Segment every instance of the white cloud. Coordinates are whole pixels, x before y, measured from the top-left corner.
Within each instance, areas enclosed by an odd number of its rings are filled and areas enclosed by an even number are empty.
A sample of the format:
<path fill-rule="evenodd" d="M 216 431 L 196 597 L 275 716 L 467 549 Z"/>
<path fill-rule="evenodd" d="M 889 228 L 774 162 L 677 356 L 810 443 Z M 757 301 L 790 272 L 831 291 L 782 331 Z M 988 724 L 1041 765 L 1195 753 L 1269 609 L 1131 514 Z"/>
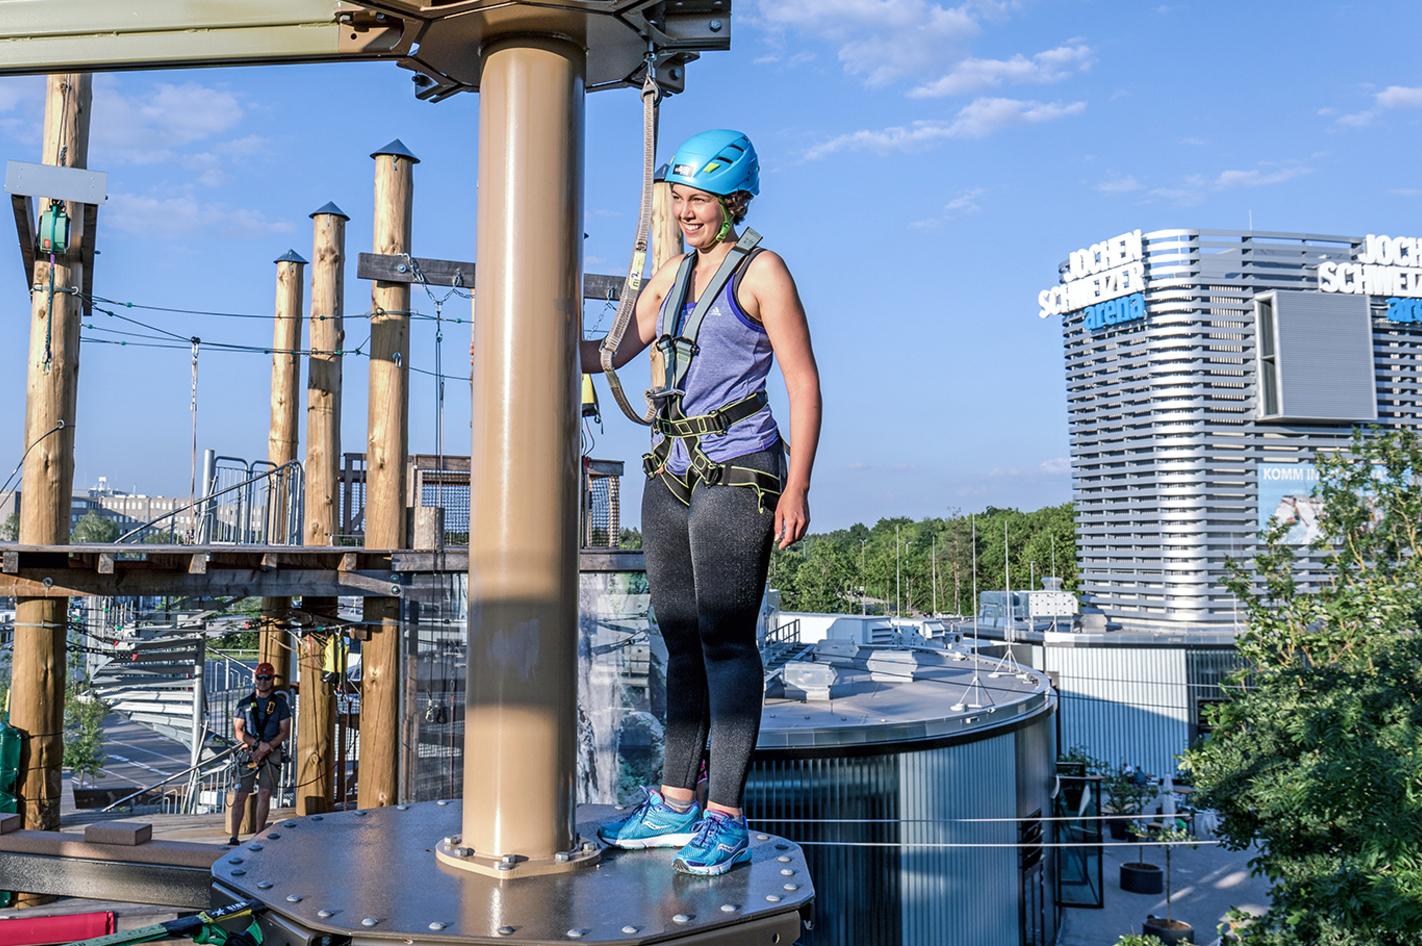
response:
<path fill-rule="evenodd" d="M 1422 107 L 1422 87 L 1409 87 L 1391 86 L 1383 91 L 1375 94 L 1375 100 L 1381 108 L 1413 108 Z"/>
<path fill-rule="evenodd" d="M 965 57 L 967 41 L 981 32 L 972 6 L 949 8 L 926 0 L 763 0 L 759 5 L 757 21 L 772 28 L 797 30 L 838 44 L 838 58 L 850 75 L 862 75 L 869 86 L 881 86 L 909 76 L 930 74 Z"/>
<path fill-rule="evenodd" d="M 1051 83 L 1060 81 L 1071 75 L 1073 68 L 1087 70 L 1093 62 L 1091 48 L 1081 43 L 1057 47 L 1037 54 L 1030 59 L 1020 54 L 1006 60 L 968 58 L 957 63 L 949 73 L 934 81 L 916 87 L 908 93 L 910 97 L 922 98 L 966 94 L 1001 85 L 1005 81 L 1015 83 Z"/>
<path fill-rule="evenodd" d="M 1132 175 L 1123 176 L 1115 172 L 1108 172 L 1108 179 L 1095 185 L 1095 189 L 1104 193 L 1125 193 L 1139 190 L 1143 187 Z"/>
<path fill-rule="evenodd" d="M 1202 146 L 1206 145 L 1206 141 L 1202 139 L 1193 137 L 1188 137 L 1180 140 L 1180 144 L 1195 146 Z"/>
<path fill-rule="evenodd" d="M 24 102 L 42 102 L 45 95 L 46 80 L 42 77 L 26 76 L 0 79 L 0 113 L 9 112 Z"/>
<path fill-rule="evenodd" d="M 1214 180 L 1214 189 L 1221 190 L 1233 187 L 1251 187 L 1282 183 L 1311 172 L 1310 168 L 1299 166 L 1288 166 L 1272 171 L 1267 171 L 1257 168 L 1249 171 L 1225 170 Z"/>
<path fill-rule="evenodd" d="M 1422 196 L 1422 189 L 1414 188 L 1399 188 L 1389 190 L 1388 193 L 1393 195 L 1407 197 L 1413 197 Z"/>
<path fill-rule="evenodd" d="M 231 209 L 220 203 L 203 203 L 188 195 L 159 198 L 112 192 L 104 209 L 104 226 L 135 233 L 162 232 L 169 236 L 201 234 L 208 236 L 251 238 L 269 234 L 294 232 L 295 227 L 290 221 L 270 221 L 259 211 L 239 208 Z"/>
<path fill-rule="evenodd" d="M 1024 468 L 994 468 L 989 473 L 989 477 L 1025 477 L 1058 476 L 1071 473 L 1071 462 L 1069 458 L 1060 457 L 1044 461 L 1035 467 Z"/>
<path fill-rule="evenodd" d="M 1341 115 L 1337 120 L 1338 124 L 1350 127 L 1364 127 L 1373 123 L 1385 110 L 1403 108 L 1422 108 L 1422 87 L 1390 86 L 1380 92 L 1374 93 L 1374 107 L 1361 112 Z M 1320 114 L 1331 113 L 1331 110 L 1320 110 Z"/>
<path fill-rule="evenodd" d="M 982 208 L 976 201 L 986 193 L 986 188 L 973 188 L 973 189 L 962 192 L 945 205 L 944 212 L 946 217 L 950 218 L 972 215 L 980 213 Z"/>
<path fill-rule="evenodd" d="M 1193 206 L 1202 203 L 1208 194 L 1239 187 L 1257 187 L 1283 183 L 1310 173 L 1313 169 L 1296 163 L 1280 164 L 1263 163 L 1252 170 L 1224 170 L 1212 179 L 1197 174 L 1186 177 L 1181 187 L 1152 189 L 1148 196 L 1169 200 L 1180 206 Z"/>
<path fill-rule="evenodd" d="M 115 79 L 95 82 L 93 114 L 92 149 L 110 163 L 152 164 L 172 160 L 176 149 L 219 135 L 237 126 L 245 115 L 243 107 L 235 93 L 191 82 L 176 85 L 159 82 L 137 94 L 127 95 Z"/>
<path fill-rule="evenodd" d="M 843 150 L 869 150 L 881 153 L 921 150 L 943 139 L 960 138 L 981 138 L 1006 128 L 1037 123 L 1081 114 L 1087 106 L 1085 102 L 1061 103 L 1043 103 L 1002 98 L 979 98 L 962 109 L 953 122 L 925 120 L 915 122 L 908 126 L 897 126 L 876 130 L 863 130 L 839 136 L 809 149 L 804 157 L 815 160 Z"/>

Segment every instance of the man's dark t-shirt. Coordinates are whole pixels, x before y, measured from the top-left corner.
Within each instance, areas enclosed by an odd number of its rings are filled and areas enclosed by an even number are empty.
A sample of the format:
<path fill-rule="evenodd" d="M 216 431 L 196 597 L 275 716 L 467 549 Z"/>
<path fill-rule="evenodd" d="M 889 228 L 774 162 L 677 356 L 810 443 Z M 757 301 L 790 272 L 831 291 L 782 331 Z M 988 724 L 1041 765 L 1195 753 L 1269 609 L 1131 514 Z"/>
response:
<path fill-rule="evenodd" d="M 237 703 L 235 717 L 244 720 L 246 731 L 263 742 L 269 743 L 280 734 L 282 721 L 290 719 L 291 715 L 284 693 L 274 690 L 267 698 L 261 698 L 254 692 Z"/>

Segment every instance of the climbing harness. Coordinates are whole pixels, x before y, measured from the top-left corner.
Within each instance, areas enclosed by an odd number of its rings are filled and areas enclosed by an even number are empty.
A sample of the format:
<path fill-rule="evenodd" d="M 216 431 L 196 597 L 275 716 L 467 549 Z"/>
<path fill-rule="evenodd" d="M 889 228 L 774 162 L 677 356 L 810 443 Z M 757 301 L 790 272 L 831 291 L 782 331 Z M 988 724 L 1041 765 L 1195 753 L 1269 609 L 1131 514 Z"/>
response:
<path fill-rule="evenodd" d="M 621 291 L 617 312 L 610 330 L 599 347 L 600 363 L 614 398 L 626 416 L 638 424 L 650 425 L 657 413 L 648 391 L 646 414 L 639 414 L 628 402 L 613 364 L 613 357 L 624 336 L 633 316 L 646 262 L 653 198 L 658 103 L 661 97 L 661 91 L 655 79 L 655 51 L 649 50 L 646 57 L 646 75 L 641 93 L 644 112 L 644 146 L 643 183 L 637 235 L 630 266 Z"/>
<path fill-rule="evenodd" d="M 651 427 L 663 437 L 643 458 L 643 470 L 649 477 L 659 476 L 677 499 L 688 506 L 697 480 L 708 485 L 746 486 L 756 491 L 759 509 L 764 512 L 766 496 L 777 497 L 783 489 L 780 475 L 712 460 L 701 447 L 702 437 L 725 434 L 732 425 L 761 411 L 769 402 L 763 389 L 708 413 L 687 417 L 682 409 L 683 380 L 698 349 L 696 339 L 704 319 L 727 284 L 756 253 L 761 236 L 749 227 L 716 270 L 689 316 L 678 326 L 694 271 L 696 253 L 685 255 L 663 309 L 662 327 L 667 330 L 654 343 L 664 369 L 663 386 L 647 395 L 660 404 Z M 666 467 L 674 441 L 682 441 L 691 461 L 685 474 L 676 474 Z"/>

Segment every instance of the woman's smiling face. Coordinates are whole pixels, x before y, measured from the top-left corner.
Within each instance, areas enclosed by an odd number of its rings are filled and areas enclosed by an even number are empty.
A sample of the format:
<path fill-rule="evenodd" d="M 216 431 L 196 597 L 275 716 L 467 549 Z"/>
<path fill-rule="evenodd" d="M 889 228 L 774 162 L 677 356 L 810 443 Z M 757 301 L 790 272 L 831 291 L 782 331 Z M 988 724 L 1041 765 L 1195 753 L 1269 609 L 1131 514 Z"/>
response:
<path fill-rule="evenodd" d="M 673 212 L 680 226 L 687 244 L 694 249 L 706 249 L 714 245 L 725 220 L 725 213 L 720 199 L 717 195 L 681 184 L 672 184 Z"/>

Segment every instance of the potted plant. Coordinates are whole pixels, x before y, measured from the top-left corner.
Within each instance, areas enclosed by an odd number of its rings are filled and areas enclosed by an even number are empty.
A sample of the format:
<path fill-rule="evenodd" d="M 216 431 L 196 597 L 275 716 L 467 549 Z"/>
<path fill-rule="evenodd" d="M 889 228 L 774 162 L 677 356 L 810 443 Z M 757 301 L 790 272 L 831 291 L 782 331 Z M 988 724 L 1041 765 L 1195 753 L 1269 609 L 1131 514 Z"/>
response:
<path fill-rule="evenodd" d="M 1147 934 L 1129 934 L 1121 936 L 1115 946 L 1165 946 L 1156 936 Z"/>
<path fill-rule="evenodd" d="M 1171 859 L 1173 848 L 1182 841 L 1192 848 L 1196 846 L 1180 819 L 1175 819 L 1167 824 L 1153 829 L 1146 836 L 1146 842 L 1160 844 L 1164 847 L 1166 864 L 1164 872 L 1166 903 L 1166 918 L 1148 916 L 1143 925 L 1143 932 L 1158 938 L 1166 946 L 1181 943 L 1193 943 L 1193 929 L 1190 924 L 1173 918 L 1171 904 L 1173 893 L 1171 873 Z"/>
<path fill-rule="evenodd" d="M 1137 774 L 1122 765 L 1103 773 L 1102 789 L 1110 799 L 1109 813 L 1116 816 L 1139 816 L 1147 803 L 1156 797 L 1157 791 L 1154 785 L 1138 779 Z M 1107 822 L 1112 838 L 1116 840 L 1127 840 L 1130 836 L 1130 822 L 1128 818 L 1115 817 Z"/>

